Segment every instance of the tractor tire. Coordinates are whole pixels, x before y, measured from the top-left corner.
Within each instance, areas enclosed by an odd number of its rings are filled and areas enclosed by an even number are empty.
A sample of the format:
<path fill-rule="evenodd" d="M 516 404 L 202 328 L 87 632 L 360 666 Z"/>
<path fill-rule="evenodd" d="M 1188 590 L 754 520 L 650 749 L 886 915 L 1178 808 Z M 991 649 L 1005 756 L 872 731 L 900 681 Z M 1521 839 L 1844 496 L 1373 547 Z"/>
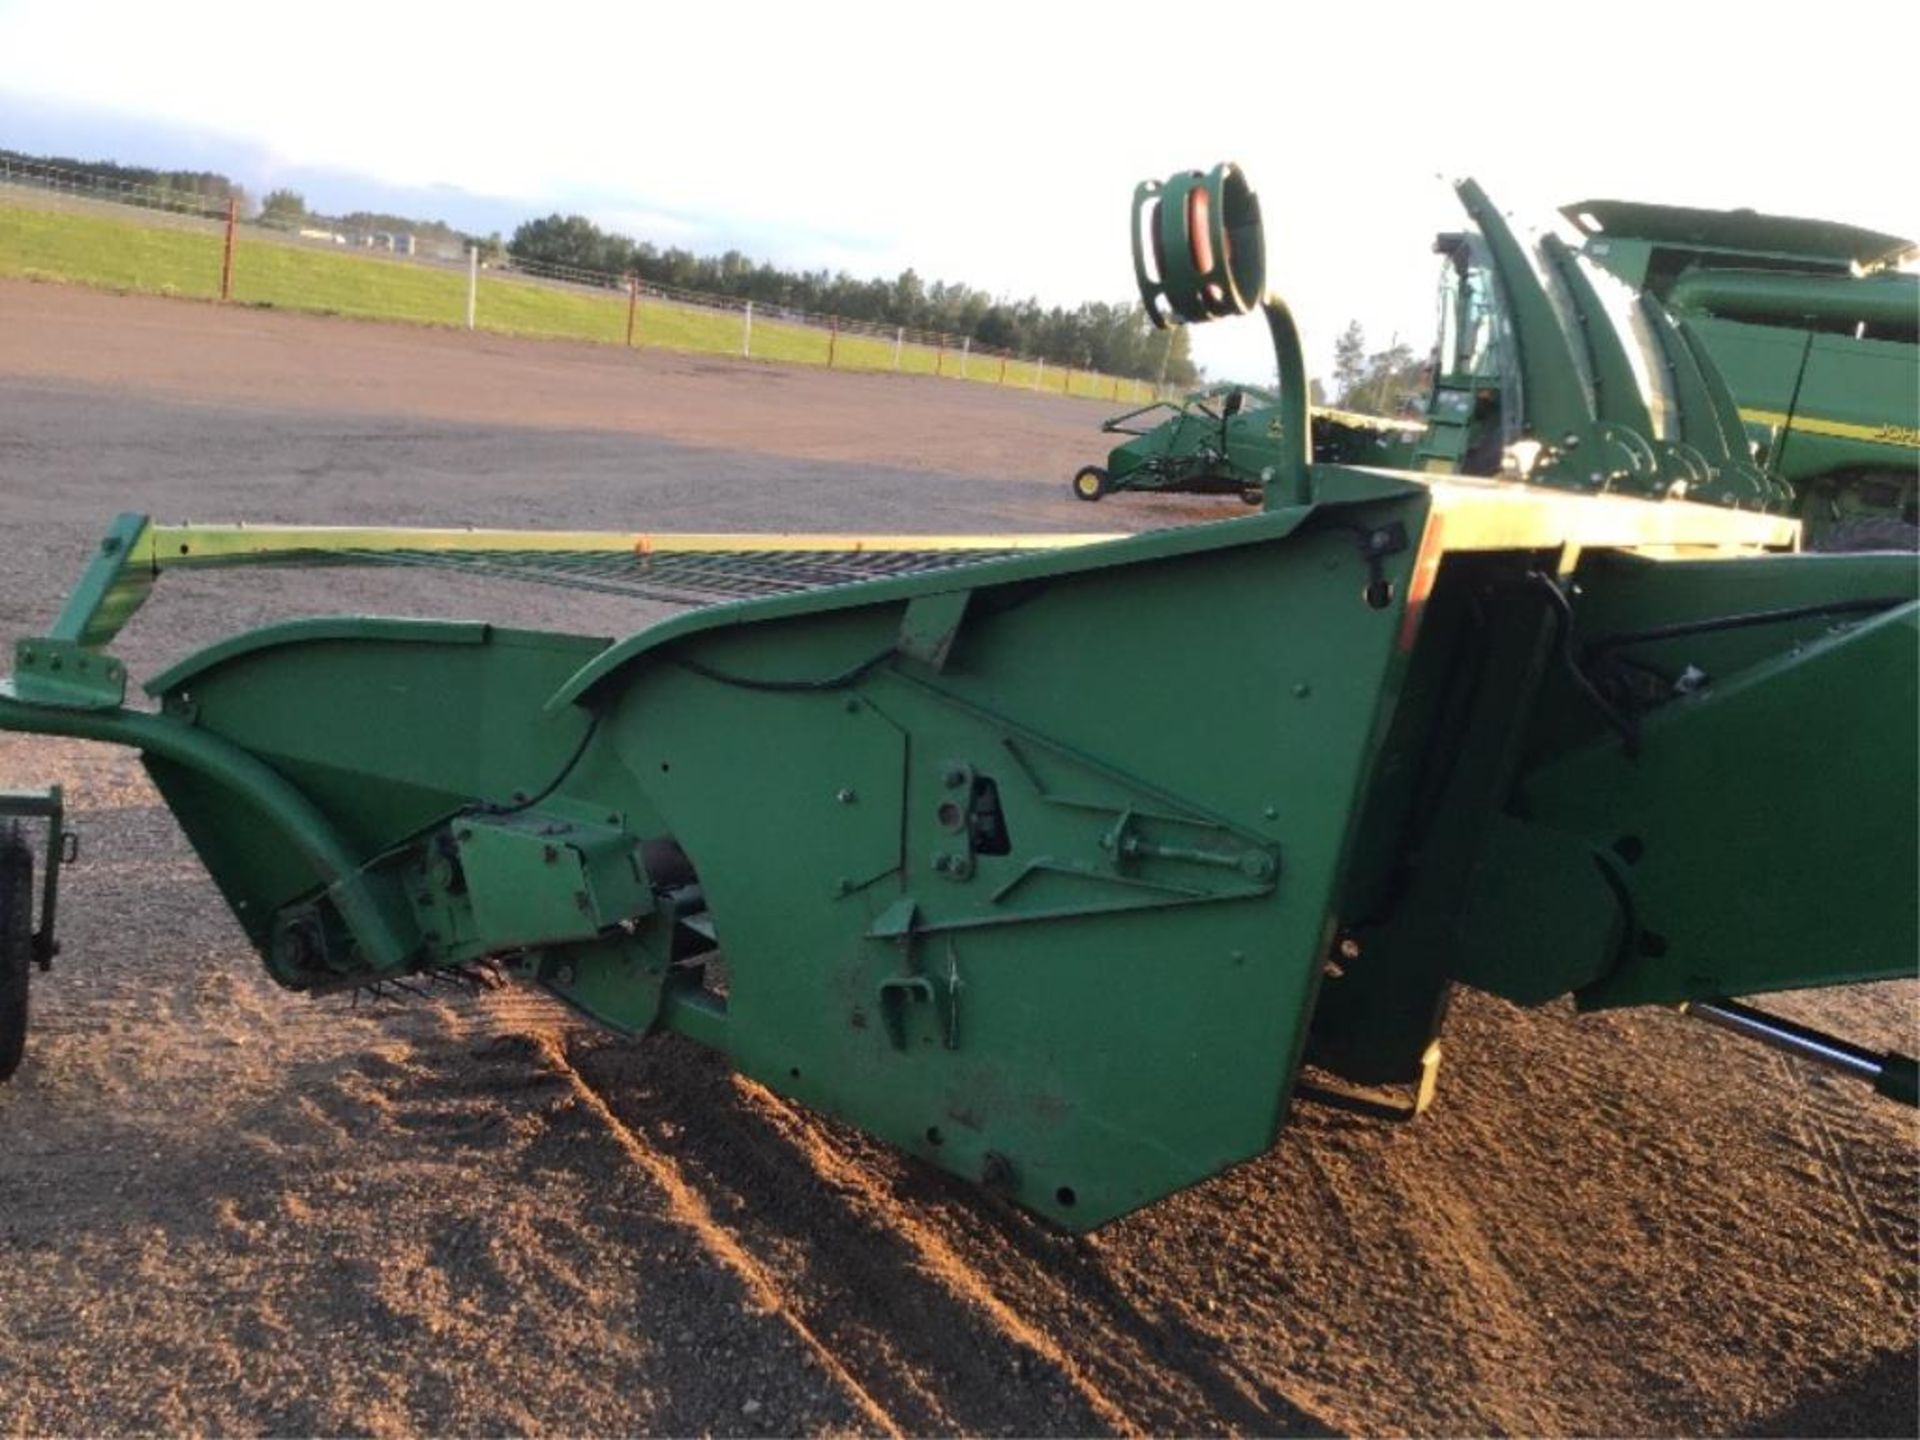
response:
<path fill-rule="evenodd" d="M 1822 531 L 1807 548 L 1815 553 L 1865 553 L 1878 552 L 1913 553 L 1920 550 L 1920 527 L 1892 517 L 1876 517 L 1840 522 Z"/>
<path fill-rule="evenodd" d="M 1241 488 L 1237 496 L 1245 506 L 1256 507 L 1264 504 L 1264 488 L 1256 485 L 1250 485 Z"/>
<path fill-rule="evenodd" d="M 1096 466 L 1087 466 L 1078 471 L 1072 481 L 1073 494 L 1079 499 L 1088 502 L 1098 502 L 1108 491 L 1110 480 L 1108 471 Z"/>
<path fill-rule="evenodd" d="M 14 823 L 0 830 L 0 1083 L 10 1079 L 23 1059 L 28 1019 L 28 986 L 34 946 L 32 906 L 33 856 Z"/>

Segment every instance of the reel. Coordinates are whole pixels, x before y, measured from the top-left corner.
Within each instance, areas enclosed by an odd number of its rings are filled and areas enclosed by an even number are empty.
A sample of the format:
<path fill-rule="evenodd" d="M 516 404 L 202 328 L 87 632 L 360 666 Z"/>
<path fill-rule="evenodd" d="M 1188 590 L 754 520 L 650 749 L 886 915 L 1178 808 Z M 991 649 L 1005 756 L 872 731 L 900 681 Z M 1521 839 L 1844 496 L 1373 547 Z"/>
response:
<path fill-rule="evenodd" d="M 1209 172 L 1181 171 L 1164 182 L 1145 181 L 1134 192 L 1132 233 L 1135 271 L 1143 303 L 1155 327 L 1164 329 L 1175 323 L 1193 323 L 1247 313 L 1262 301 L 1265 278 L 1265 243 L 1259 200 L 1240 167 L 1225 161 Z"/>

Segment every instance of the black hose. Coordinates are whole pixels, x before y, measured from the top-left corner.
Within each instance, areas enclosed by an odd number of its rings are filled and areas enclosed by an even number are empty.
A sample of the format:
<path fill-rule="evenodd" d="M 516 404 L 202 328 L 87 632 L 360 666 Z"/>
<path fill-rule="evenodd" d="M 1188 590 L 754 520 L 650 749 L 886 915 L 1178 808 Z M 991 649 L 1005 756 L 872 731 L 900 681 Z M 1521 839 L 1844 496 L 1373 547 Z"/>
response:
<path fill-rule="evenodd" d="M 1623 632 L 1588 642 L 1583 653 L 1590 656 L 1625 645 L 1648 643 L 1687 636 L 1833 615 L 1875 613 L 1910 603 L 1910 596 L 1884 596 L 1860 599 L 1842 600 L 1777 610 L 1751 612 L 1677 623 L 1636 632 Z"/>
<path fill-rule="evenodd" d="M 1535 571 L 1529 573 L 1529 578 L 1540 585 L 1549 597 L 1557 616 L 1556 647 L 1577 690 L 1590 702 L 1622 740 L 1625 754 L 1630 758 L 1636 758 L 1640 749 L 1640 735 L 1637 720 L 1611 703 L 1600 691 L 1575 657 L 1573 640 L 1576 620 L 1571 604 L 1561 587 L 1551 576 Z"/>
<path fill-rule="evenodd" d="M 529 797 L 504 806 L 482 801 L 467 807 L 465 812 L 497 816 L 518 814 L 539 804 L 552 795 L 573 771 L 583 757 L 596 732 L 603 713 L 596 709 L 575 748 L 561 768 L 541 790 Z"/>

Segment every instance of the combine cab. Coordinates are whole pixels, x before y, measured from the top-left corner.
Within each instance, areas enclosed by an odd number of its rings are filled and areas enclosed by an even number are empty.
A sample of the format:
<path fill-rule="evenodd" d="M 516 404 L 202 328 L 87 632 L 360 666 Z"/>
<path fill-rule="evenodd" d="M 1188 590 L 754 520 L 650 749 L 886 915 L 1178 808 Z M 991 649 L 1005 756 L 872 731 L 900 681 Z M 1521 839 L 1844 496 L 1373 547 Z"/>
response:
<path fill-rule="evenodd" d="M 1525 1003 L 1684 1008 L 1913 1099 L 1914 1063 L 1788 1025 L 1729 997 L 1914 973 L 1920 587 L 1909 558 L 1800 555 L 1794 495 L 1751 465 L 1743 427 L 1707 352 L 1654 304 L 1629 333 L 1613 327 L 1578 256 L 1548 244 L 1541 271 L 1477 187 L 1460 187 L 1475 228 L 1463 265 L 1505 350 L 1500 478 L 1315 460 L 1299 341 L 1287 305 L 1266 290 L 1260 203 L 1234 166 L 1140 187 L 1133 225 L 1141 293 L 1157 324 L 1261 313 L 1274 339 L 1281 392 L 1266 414 L 1261 513 L 1125 538 L 524 534 L 163 526 L 129 515 L 111 527 L 58 619 L 18 645 L 0 693 L 0 728 L 134 746 L 274 978 L 313 995 L 497 966 L 630 1036 L 668 1029 L 724 1052 L 745 1074 L 1077 1231 L 1097 1226 L 1270 1147 L 1306 1058 L 1355 1085 L 1407 1085 L 1412 1109 L 1432 1095 L 1448 993 L 1464 983 Z M 236 635 L 148 679 L 138 706 L 108 645 L 149 591 L 175 569 L 294 563 L 399 565 L 605 588 L 684 603 L 685 614 L 619 641 L 426 620 L 314 619 Z M 52 954 L 51 887 L 33 924 L 33 858 L 61 856 L 57 821 L 41 848 L 0 840 L 1 1003 L 23 1003 L 26 966 Z M 55 797 L 11 795 L 0 811 L 46 826 Z M 1659 419 L 1634 378 L 1651 364 L 1669 379 Z"/>

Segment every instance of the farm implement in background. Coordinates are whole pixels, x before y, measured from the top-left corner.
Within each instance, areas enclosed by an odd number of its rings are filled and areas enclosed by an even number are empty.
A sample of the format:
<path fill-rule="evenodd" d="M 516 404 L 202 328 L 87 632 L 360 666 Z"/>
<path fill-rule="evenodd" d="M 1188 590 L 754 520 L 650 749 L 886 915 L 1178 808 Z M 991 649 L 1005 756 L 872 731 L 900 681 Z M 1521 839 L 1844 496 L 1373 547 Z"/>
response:
<path fill-rule="evenodd" d="M 1118 414 L 1102 424 L 1102 432 L 1126 437 L 1110 451 L 1106 466 L 1083 466 L 1071 483 L 1076 498 L 1090 502 L 1124 491 L 1236 495 L 1250 506 L 1262 503 L 1264 483 L 1278 456 L 1277 395 L 1247 385 L 1225 384 L 1192 392 L 1178 401 L 1159 401 Z M 1397 467 L 1407 462 L 1417 442 L 1420 424 L 1316 407 L 1309 418 L 1314 459 L 1327 463 Z"/>
<path fill-rule="evenodd" d="M 1724 385 L 1750 447 L 1771 479 L 1792 489 L 1810 550 L 1852 551 L 1920 549 L 1920 277 L 1896 268 L 1920 252 L 1909 240 L 1832 222 L 1597 200 L 1562 207 L 1584 239 L 1580 254 L 1592 269 L 1575 268 L 1563 242 L 1544 242 L 1539 258 L 1550 283 L 1582 315 L 1601 308 L 1592 275 L 1602 272 L 1632 288 L 1661 318 L 1645 322 L 1662 329 L 1678 321 L 1688 344 L 1707 353 L 1714 383 Z M 1316 409 L 1310 418 L 1314 460 L 1486 476 L 1526 460 L 1531 411 L 1559 408 L 1559 401 L 1525 404 L 1526 365 L 1503 286 L 1539 287 L 1512 267 L 1492 265 L 1482 233 L 1440 234 L 1433 248 L 1442 255 L 1441 322 L 1423 424 Z M 1127 489 L 1227 496 L 1257 503 L 1278 456 L 1277 396 L 1250 387 L 1223 385 L 1114 417 L 1104 429 L 1129 436 L 1101 466 L 1085 466 L 1074 478 L 1074 494 L 1087 501 Z M 1643 354 L 1652 375 L 1595 367 L 1579 344 L 1574 376 L 1550 376 L 1550 383 L 1578 383 L 1592 400 L 1607 387 L 1662 396 L 1684 382 L 1663 353 Z M 1652 412 L 1629 408 L 1624 421 L 1640 435 L 1654 436 Z"/>
<path fill-rule="evenodd" d="M 122 516 L 47 635 L 21 640 L 0 697 L 0 729 L 133 745 L 276 981 L 322 995 L 499 965 L 624 1034 L 671 1031 L 722 1051 L 753 1078 L 1075 1230 L 1090 1229 L 1268 1148 L 1306 1060 L 1354 1084 L 1433 1087 L 1447 995 L 1464 983 L 1525 1003 L 1684 1006 L 1913 1099 L 1915 1064 L 1787 1025 L 1727 997 L 1912 974 L 1916 944 L 1916 572 L 1885 555 L 1801 556 L 1789 492 L 1752 466 L 1725 388 L 1687 328 L 1649 306 L 1644 334 L 1670 387 L 1659 431 L 1575 256 L 1558 255 L 1574 307 L 1564 321 L 1502 217 L 1468 184 L 1460 313 L 1505 335 L 1525 382 L 1506 391 L 1528 447 L 1511 480 L 1313 460 L 1299 343 L 1285 303 L 1265 291 L 1261 211 L 1242 174 L 1230 165 L 1140 187 L 1133 216 L 1142 297 L 1162 325 L 1262 311 L 1282 377 L 1262 513 L 1131 537 L 749 537 L 170 527 Z M 108 643 L 168 570 L 288 563 L 420 566 L 684 601 L 686 613 L 622 640 L 423 620 L 313 618 L 235 635 L 146 682 L 157 709 L 133 707 Z M 52 915 L 29 921 L 32 855 L 22 841 L 3 849 L 7 973 L 51 953 Z M 1473 391 L 1459 425 L 1421 443 L 1475 451 Z"/>

